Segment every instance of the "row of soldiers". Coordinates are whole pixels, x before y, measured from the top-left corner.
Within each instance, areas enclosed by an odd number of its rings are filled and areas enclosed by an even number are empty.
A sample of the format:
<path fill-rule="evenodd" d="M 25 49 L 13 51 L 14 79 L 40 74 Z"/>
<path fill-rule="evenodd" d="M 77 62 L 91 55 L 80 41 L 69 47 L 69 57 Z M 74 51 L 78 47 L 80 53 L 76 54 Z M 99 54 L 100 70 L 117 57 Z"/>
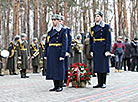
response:
<path fill-rule="evenodd" d="M 44 61 L 43 56 L 45 43 L 46 35 L 43 35 L 40 44 L 38 44 L 38 40 L 37 38 L 33 38 L 33 40 L 29 47 L 27 40 L 27 35 L 24 33 L 23 33 L 19 36 L 20 35 L 15 36 L 13 41 L 11 41 L 9 46 L 8 48 L 9 54 L 6 68 L 10 70 L 9 71 L 10 75 L 17 75 L 15 69 L 17 65 L 17 68 L 20 69 L 21 77 L 22 78 L 27 78 L 30 76 L 26 76 L 26 70 L 29 68 L 30 56 L 31 55 L 33 69 L 33 73 L 38 73 L 38 70 L 39 64 L 42 69 L 42 74 L 45 75 L 46 67 L 46 61 Z"/>

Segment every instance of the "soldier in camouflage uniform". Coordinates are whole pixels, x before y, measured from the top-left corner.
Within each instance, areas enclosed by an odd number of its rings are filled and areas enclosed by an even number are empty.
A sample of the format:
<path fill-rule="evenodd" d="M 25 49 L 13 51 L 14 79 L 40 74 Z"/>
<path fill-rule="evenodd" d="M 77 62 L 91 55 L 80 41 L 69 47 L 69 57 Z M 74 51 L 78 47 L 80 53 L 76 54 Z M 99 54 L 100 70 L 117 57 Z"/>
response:
<path fill-rule="evenodd" d="M 20 67 L 21 71 L 20 69 L 21 74 L 21 78 L 29 78 L 29 76 L 26 76 L 26 69 L 30 68 L 29 67 L 29 63 L 28 65 L 29 59 L 28 61 L 29 57 L 29 49 L 27 39 L 26 41 L 27 35 L 23 33 L 21 35 L 21 41 L 18 41 L 17 47 L 18 55 L 18 60 L 22 61 L 21 62 L 21 69 Z"/>
<path fill-rule="evenodd" d="M 39 47 L 40 59 L 41 57 L 40 63 L 40 67 L 42 70 L 42 75 L 45 76 L 46 74 L 46 63 L 47 63 L 46 59 L 44 59 L 43 55 L 44 57 L 44 53 L 45 47 L 44 49 L 45 46 L 46 34 L 44 34 L 41 39 L 41 41 Z"/>
<path fill-rule="evenodd" d="M 39 61 L 39 50 L 38 39 L 37 38 L 33 38 L 33 41 L 31 45 L 30 46 L 30 53 L 32 57 L 32 63 L 33 69 L 33 73 L 38 73 Z"/>

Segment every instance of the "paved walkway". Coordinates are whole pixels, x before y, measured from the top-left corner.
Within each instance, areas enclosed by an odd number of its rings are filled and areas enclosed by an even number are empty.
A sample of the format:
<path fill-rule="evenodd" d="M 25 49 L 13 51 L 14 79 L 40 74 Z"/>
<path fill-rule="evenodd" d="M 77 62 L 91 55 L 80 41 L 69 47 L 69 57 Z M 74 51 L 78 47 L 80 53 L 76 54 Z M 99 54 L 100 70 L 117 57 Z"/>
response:
<path fill-rule="evenodd" d="M 97 88 L 98 89 L 93 89 L 92 86 L 97 84 L 97 78 L 93 77 L 91 81 L 92 85 L 87 85 L 87 87 L 85 88 L 74 88 L 70 87 L 64 88 L 64 91 L 59 93 L 55 92 L 49 92 L 48 90 L 53 87 L 52 81 L 48 81 L 44 79 L 46 78 L 40 75 L 42 74 L 29 74 L 30 78 L 28 79 L 21 79 L 19 75 L 15 76 L 13 76 L 5 75 L 4 77 L 0 77 L 0 102 L 133 102 L 131 101 L 136 102 L 138 101 L 138 72 L 128 72 L 128 71 L 120 73 L 115 73 L 113 68 L 111 68 L 111 73 L 108 75 L 107 80 L 107 88 L 103 89 Z"/>

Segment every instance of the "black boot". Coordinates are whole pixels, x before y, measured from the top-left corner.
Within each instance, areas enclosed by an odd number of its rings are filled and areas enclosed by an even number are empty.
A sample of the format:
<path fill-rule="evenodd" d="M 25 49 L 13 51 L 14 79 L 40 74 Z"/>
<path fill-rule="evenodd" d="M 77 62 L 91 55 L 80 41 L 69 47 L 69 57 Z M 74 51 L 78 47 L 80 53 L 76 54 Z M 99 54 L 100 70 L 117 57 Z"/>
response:
<path fill-rule="evenodd" d="M 102 81 L 101 77 L 102 77 L 101 73 L 97 73 L 98 84 L 95 86 L 92 87 L 95 88 L 100 88 L 102 85 Z"/>
<path fill-rule="evenodd" d="M 58 87 L 58 85 L 57 87 L 58 83 L 57 80 L 53 80 L 54 86 L 54 88 L 49 90 L 50 91 L 56 91 Z"/>

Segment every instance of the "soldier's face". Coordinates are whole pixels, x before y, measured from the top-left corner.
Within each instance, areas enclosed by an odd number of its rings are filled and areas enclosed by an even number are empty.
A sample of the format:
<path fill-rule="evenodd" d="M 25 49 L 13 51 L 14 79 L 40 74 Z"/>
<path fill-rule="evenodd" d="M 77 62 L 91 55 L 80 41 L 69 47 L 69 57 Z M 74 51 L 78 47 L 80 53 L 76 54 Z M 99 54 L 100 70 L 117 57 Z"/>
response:
<path fill-rule="evenodd" d="M 26 41 L 26 37 L 25 37 L 20 38 L 24 41 L 25 39 Z"/>
<path fill-rule="evenodd" d="M 103 19 L 102 18 L 100 15 L 96 15 L 95 17 L 95 21 L 98 22 L 99 22 Z"/>
<path fill-rule="evenodd" d="M 53 22 L 53 26 L 56 27 L 58 23 L 58 20 L 53 19 L 52 22 Z"/>
<path fill-rule="evenodd" d="M 36 40 L 34 42 L 36 45 L 38 41 Z"/>

